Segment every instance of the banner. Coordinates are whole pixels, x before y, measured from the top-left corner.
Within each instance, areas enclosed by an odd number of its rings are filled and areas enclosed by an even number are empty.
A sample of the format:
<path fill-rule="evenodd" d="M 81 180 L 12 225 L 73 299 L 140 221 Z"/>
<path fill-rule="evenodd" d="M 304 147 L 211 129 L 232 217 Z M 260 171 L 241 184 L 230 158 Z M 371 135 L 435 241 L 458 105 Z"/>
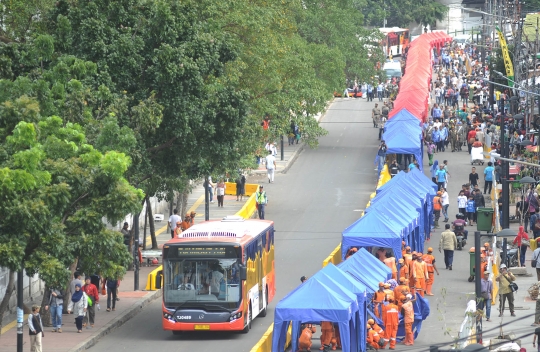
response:
<path fill-rule="evenodd" d="M 509 55 L 507 44 L 503 34 L 500 29 L 497 27 L 496 28 L 499 39 L 500 44 L 503 58 L 505 66 L 506 74 L 508 78 L 508 86 L 513 87 L 514 81 L 514 76 L 513 65 L 511 59 Z"/>

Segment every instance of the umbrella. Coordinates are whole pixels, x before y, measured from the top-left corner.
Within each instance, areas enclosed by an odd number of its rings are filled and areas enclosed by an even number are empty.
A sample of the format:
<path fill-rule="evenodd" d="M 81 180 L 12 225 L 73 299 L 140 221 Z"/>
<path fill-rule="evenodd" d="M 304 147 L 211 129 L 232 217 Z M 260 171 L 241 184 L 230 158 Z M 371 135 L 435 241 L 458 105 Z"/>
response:
<path fill-rule="evenodd" d="M 521 178 L 519 181 L 520 184 L 525 184 L 536 183 L 536 180 L 533 178 L 529 176 L 528 176 Z"/>
<path fill-rule="evenodd" d="M 514 231 L 510 229 L 504 229 L 497 233 L 498 238 L 499 237 L 513 237 L 517 236 L 517 233 Z"/>
<path fill-rule="evenodd" d="M 519 143 L 522 146 L 529 146 L 533 144 L 530 140 L 523 140 L 523 141 Z"/>
<path fill-rule="evenodd" d="M 516 120 L 520 120 L 524 119 L 524 115 L 522 114 L 517 114 L 512 117 Z"/>

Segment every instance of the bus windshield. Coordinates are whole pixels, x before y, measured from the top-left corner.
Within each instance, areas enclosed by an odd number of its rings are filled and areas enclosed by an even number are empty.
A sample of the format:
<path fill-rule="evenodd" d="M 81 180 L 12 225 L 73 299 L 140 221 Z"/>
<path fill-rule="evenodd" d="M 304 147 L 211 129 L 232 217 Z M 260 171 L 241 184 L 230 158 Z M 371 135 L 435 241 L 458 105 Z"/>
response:
<path fill-rule="evenodd" d="M 164 284 L 164 305 L 171 307 L 204 307 L 204 305 L 234 309 L 239 306 L 241 296 L 239 262 L 238 258 L 226 258 L 206 259 L 188 258 L 182 259 L 170 259 L 164 262 L 164 276 L 167 280 Z"/>

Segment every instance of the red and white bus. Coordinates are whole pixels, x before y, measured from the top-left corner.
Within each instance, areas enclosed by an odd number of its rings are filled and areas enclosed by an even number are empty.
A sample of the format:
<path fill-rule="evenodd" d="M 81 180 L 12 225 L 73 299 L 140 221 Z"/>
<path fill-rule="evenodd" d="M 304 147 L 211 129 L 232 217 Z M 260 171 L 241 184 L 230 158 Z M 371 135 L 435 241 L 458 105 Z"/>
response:
<path fill-rule="evenodd" d="M 401 56 L 405 48 L 409 45 L 410 41 L 409 29 L 405 29 L 396 27 L 391 27 L 389 28 L 379 28 L 380 32 L 385 36 L 381 42 L 381 44 L 383 51 L 387 57 L 391 56 Z"/>
<path fill-rule="evenodd" d="M 184 331 L 207 330 L 235 331 L 240 330 L 246 332 L 250 330 L 253 319 L 258 316 L 266 317 L 267 307 L 275 295 L 274 240 L 274 222 L 265 220 L 245 219 L 238 216 L 229 216 L 220 221 L 209 221 L 197 224 L 182 233 L 179 238 L 172 239 L 163 246 L 163 284 L 162 321 L 164 330 L 170 330 L 175 334 Z"/>

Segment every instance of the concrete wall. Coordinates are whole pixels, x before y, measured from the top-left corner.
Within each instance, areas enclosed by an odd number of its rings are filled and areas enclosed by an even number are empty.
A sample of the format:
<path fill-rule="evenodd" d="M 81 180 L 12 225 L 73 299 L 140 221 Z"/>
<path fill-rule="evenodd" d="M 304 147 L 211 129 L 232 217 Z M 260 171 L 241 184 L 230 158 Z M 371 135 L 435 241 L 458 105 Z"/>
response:
<path fill-rule="evenodd" d="M 23 287 L 23 294 L 25 303 L 34 302 L 41 305 L 41 299 L 43 292 L 45 288 L 45 284 L 41 281 L 37 275 L 31 278 L 24 274 Z M 4 299 L 3 298 L 5 294 L 9 278 L 9 270 L 4 268 L 0 268 L 0 299 Z M 9 302 L 8 310 L 7 314 L 16 312 L 16 298 L 17 294 L 15 289 Z M 16 275 L 15 276 L 15 287 L 17 286 Z"/>

